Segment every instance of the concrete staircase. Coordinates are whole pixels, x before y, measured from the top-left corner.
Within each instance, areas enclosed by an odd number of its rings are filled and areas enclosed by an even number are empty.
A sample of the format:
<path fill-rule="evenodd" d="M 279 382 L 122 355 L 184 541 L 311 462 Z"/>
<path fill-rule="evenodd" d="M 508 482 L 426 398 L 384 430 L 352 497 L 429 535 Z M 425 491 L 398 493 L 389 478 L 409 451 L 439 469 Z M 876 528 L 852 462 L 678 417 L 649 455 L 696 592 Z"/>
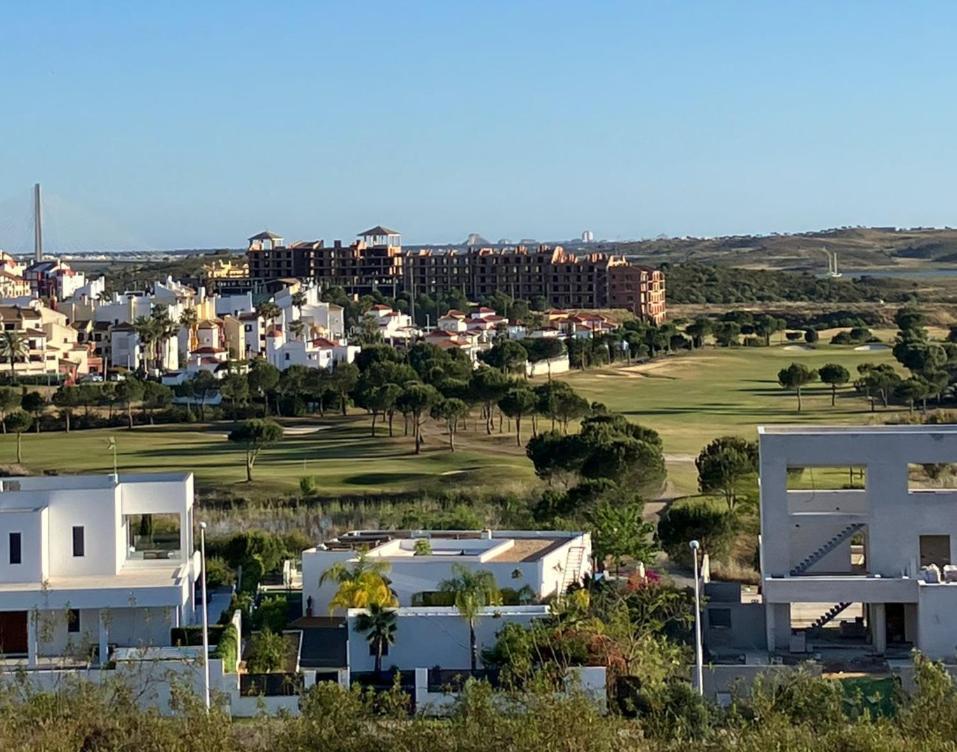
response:
<path fill-rule="evenodd" d="M 815 620 L 805 631 L 809 633 L 818 631 L 834 619 L 851 605 L 851 602 L 841 602 L 831 607 Z"/>
<path fill-rule="evenodd" d="M 822 559 L 825 556 L 864 527 L 864 523 L 854 523 L 845 527 L 831 538 L 819 548 L 810 554 L 798 564 L 790 570 L 789 575 L 793 577 L 803 574 L 806 570 Z"/>

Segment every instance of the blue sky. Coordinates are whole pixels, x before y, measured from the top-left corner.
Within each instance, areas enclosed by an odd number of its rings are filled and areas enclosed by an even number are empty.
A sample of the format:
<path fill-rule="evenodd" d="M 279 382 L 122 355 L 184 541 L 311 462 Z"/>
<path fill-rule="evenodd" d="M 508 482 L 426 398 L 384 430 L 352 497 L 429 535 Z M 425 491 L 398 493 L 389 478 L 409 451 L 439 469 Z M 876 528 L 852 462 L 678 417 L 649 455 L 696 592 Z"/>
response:
<path fill-rule="evenodd" d="M 290 238 L 345 238 L 378 222 L 400 229 L 406 242 L 459 242 L 471 231 L 496 238 L 562 239 L 592 228 L 602 238 L 803 230 L 848 224 L 957 225 L 954 180 L 957 169 L 957 4 L 941 2 L 448 2 L 164 2 L 152 3 L 4 3 L 0 8 L 0 93 L 0 248 L 27 244 L 20 218 L 31 185 L 38 180 L 52 196 L 49 211 L 57 240 L 66 250 L 97 246 L 186 247 L 236 246 L 265 226 Z"/>

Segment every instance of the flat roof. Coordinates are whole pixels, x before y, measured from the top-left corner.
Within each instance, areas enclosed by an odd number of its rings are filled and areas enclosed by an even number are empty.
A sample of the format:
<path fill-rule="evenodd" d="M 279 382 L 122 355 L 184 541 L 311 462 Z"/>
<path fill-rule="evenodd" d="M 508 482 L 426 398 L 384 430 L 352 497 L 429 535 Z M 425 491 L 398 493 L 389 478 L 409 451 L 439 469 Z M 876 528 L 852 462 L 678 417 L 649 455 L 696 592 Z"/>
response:
<path fill-rule="evenodd" d="M 957 433 L 957 425 L 936 424 L 910 425 L 830 425 L 812 426 L 793 424 L 772 424 L 768 425 L 758 425 L 757 430 L 760 435 L 788 435 L 792 434 L 801 435 L 860 434 L 924 434 Z"/>
<path fill-rule="evenodd" d="M 72 474 L 67 475 L 13 476 L 0 478 L 0 493 L 9 494 L 19 491 L 43 491 L 81 489 L 112 488 L 114 484 L 113 474 Z M 186 482 L 193 474 L 189 472 L 165 472 L 161 473 L 121 473 L 118 477 L 120 484 L 167 482 Z"/>

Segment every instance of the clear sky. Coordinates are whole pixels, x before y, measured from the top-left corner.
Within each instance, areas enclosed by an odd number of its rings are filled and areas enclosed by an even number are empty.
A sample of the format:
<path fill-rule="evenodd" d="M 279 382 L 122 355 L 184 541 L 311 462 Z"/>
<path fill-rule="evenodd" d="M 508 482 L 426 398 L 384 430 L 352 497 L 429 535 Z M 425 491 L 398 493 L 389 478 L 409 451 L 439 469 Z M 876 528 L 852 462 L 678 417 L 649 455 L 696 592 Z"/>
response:
<path fill-rule="evenodd" d="M 472 230 L 490 238 L 563 239 L 590 229 L 604 239 L 803 230 L 850 224 L 957 225 L 957 2 L 584 2 L 492 0 L 284 2 L 49 2 L 0 5 L 0 248 L 25 244 L 18 210 L 36 180 L 53 196 L 49 210 L 63 248 L 99 246 L 189 247 L 240 246 L 248 235 L 268 227 L 290 239 L 347 238 L 377 222 L 398 228 L 407 242 L 460 242 Z"/>

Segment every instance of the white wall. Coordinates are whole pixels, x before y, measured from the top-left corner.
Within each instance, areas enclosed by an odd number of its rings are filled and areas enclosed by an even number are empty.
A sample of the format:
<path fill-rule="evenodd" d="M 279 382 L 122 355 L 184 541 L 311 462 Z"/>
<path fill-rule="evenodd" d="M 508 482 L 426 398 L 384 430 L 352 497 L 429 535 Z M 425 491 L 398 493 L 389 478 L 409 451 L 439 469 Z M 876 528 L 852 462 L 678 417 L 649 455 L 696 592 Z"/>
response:
<path fill-rule="evenodd" d="M 388 669 L 394 666 L 402 670 L 439 666 L 445 669 L 468 669 L 470 665 L 469 625 L 454 608 L 428 608 L 424 609 L 399 609 L 397 617 L 396 643 L 389 647 L 389 654 L 383 657 L 383 668 Z M 482 649 L 492 647 L 497 639 L 497 634 L 506 623 L 517 623 L 527 627 L 535 618 L 543 618 L 548 612 L 547 607 L 531 606 L 527 607 L 506 607 L 485 609 L 476 622 L 476 633 L 480 656 Z M 369 647 L 364 635 L 355 632 L 356 611 L 351 611 L 348 620 L 348 654 L 349 668 L 354 671 L 374 671 L 375 656 L 370 654 Z"/>

